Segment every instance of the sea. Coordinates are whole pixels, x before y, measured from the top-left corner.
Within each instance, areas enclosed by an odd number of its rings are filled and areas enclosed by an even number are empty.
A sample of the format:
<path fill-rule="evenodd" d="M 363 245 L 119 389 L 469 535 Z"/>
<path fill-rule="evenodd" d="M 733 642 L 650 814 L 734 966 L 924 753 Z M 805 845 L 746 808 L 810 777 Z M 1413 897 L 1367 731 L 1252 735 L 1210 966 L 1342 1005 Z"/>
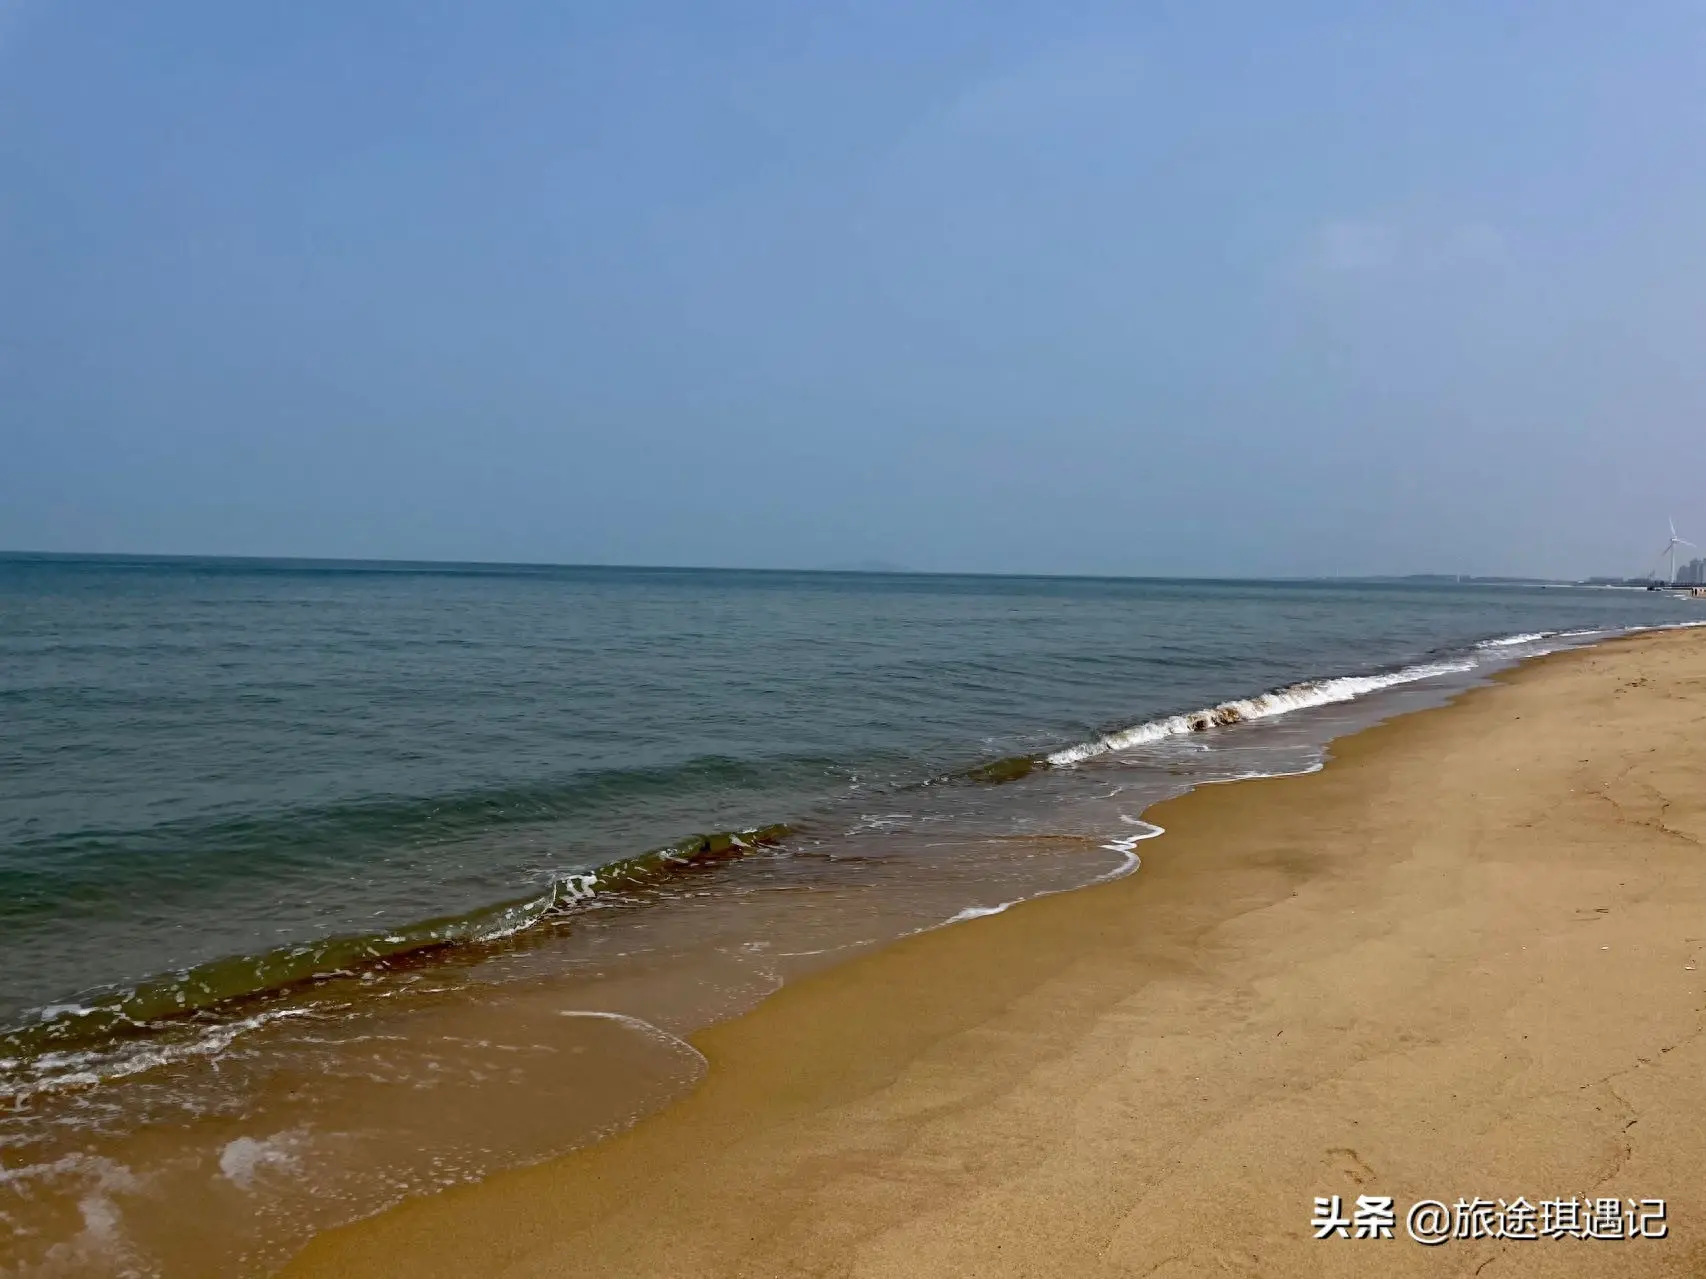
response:
<path fill-rule="evenodd" d="M 1318 769 L 1334 737 L 1448 698 L 1529 657 L 1642 629 L 1706 621 L 1701 605 L 1643 590 L 1429 582 L 1217 581 L 0 555 L 0 1275 L 263 1276 L 276 1270 L 314 1233 L 436 1189 L 546 1159 L 619 1131 L 692 1089 L 707 1069 L 690 1036 L 807 973 L 918 931 L 955 925 L 1035 897 L 1140 873 L 1153 804 L 1199 785 Z"/>

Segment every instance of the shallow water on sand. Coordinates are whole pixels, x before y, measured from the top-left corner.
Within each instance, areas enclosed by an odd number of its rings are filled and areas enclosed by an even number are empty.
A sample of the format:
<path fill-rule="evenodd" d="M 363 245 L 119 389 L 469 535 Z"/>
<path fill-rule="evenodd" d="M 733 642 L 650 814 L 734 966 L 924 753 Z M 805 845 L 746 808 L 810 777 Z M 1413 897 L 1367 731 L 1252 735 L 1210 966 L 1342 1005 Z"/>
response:
<path fill-rule="evenodd" d="M 617 1129 L 691 1087 L 705 1067 L 684 1036 L 761 999 L 792 976 L 908 933 L 1131 871 L 1153 829 L 1142 812 L 1194 784 L 1314 768 L 1332 736 L 1444 697 L 1513 660 L 1622 629 L 1698 617 L 1686 603 L 1639 593 L 1482 587 L 1088 581 L 642 571 L 0 559 L 0 699 L 6 723 L 0 790 L 0 1273 L 243 1274 L 270 1270 L 312 1232 L 416 1193 L 557 1153 Z"/>

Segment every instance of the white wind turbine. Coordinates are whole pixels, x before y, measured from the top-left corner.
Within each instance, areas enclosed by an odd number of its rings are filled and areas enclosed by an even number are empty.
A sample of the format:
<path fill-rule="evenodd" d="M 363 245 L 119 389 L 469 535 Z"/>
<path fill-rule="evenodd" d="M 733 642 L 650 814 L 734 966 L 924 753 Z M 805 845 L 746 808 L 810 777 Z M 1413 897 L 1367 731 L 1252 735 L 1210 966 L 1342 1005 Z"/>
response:
<path fill-rule="evenodd" d="M 1673 517 L 1669 519 L 1670 539 L 1661 554 L 1661 563 L 1668 555 L 1669 563 L 1669 572 L 1667 580 L 1667 585 L 1676 585 L 1676 551 L 1678 546 L 1696 547 L 1694 543 L 1677 535 Z"/>

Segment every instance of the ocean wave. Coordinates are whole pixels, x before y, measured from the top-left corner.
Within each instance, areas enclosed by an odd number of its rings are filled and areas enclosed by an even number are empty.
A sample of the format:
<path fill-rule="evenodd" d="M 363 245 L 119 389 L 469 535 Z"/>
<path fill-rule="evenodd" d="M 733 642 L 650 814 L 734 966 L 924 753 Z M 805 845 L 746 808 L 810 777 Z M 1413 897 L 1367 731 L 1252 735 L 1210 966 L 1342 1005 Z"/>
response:
<path fill-rule="evenodd" d="M 306 1009 L 267 1010 L 241 1015 L 258 1001 L 426 957 L 429 953 L 495 947 L 604 896 L 655 888 L 676 875 L 703 870 L 783 842 L 792 828 L 779 824 L 733 832 L 699 835 L 589 871 L 554 878 L 543 893 L 453 916 L 366 934 L 334 937 L 254 955 L 234 956 L 37 1008 L 21 1024 L 0 1030 L 0 1098 L 16 1102 L 44 1090 L 88 1087 L 191 1057 L 220 1053 L 240 1036 L 284 1015 L 306 1015 Z M 228 1014 L 208 1023 L 206 1015 Z"/>
<path fill-rule="evenodd" d="M 1225 702 L 1202 710 L 1152 720 L 1054 752 L 1044 758 L 1049 766 L 1067 767 L 1097 756 L 1192 733 L 1280 715 L 1302 709 L 1344 702 L 1397 686 L 1475 669 L 1476 663 L 1468 658 L 1416 665 L 1381 674 L 1346 676 L 1297 683 L 1252 697 Z"/>
<path fill-rule="evenodd" d="M 1558 632 L 1548 631 L 1521 633 L 1483 640 L 1474 645 L 1476 649 L 1486 650 L 1530 644 L 1553 637 Z"/>
<path fill-rule="evenodd" d="M 146 888 L 156 859 L 169 856 L 184 874 L 205 866 L 216 872 L 241 856 L 290 866 L 345 865 L 360 855 L 389 854 L 400 846 L 442 846 L 507 831 L 550 830 L 567 817 L 616 804 L 637 806 L 655 800 L 740 793 L 773 785 L 778 777 L 815 781 L 836 766 L 828 757 L 796 753 L 762 760 L 703 754 L 672 764 L 642 767 L 604 767 L 557 780 L 265 810 L 243 815 L 163 821 L 142 826 L 98 825 L 35 836 L 26 831 L 0 857 L 0 916 L 19 907 L 13 898 L 96 890 L 116 883 L 131 891 Z M 37 865 L 54 867 L 51 880 L 37 879 L 30 870 Z"/>
<path fill-rule="evenodd" d="M 692 837 L 591 870 L 553 877 L 543 892 L 456 915 L 364 934 L 337 936 L 257 954 L 234 956 L 38 1006 L 12 1026 L 0 1027 L 0 1101 L 20 1099 L 47 1089 L 86 1087 L 191 1056 L 216 1055 L 238 1038 L 287 1013 L 273 1006 L 278 997 L 341 979 L 358 978 L 453 952 L 477 957 L 570 916 L 579 909 L 661 887 L 676 875 L 707 869 L 783 842 L 794 828 L 776 825 Z M 1351 700 L 1390 688 L 1476 669 L 1479 663 L 1470 655 L 1379 673 L 1304 681 L 1193 712 L 1155 719 L 1047 754 L 1002 758 L 959 773 L 953 780 L 1000 783 L 1148 743 Z M 1137 818 L 1125 819 L 1138 828 L 1103 845 L 1122 856 L 1119 864 L 1093 882 L 1129 875 L 1140 866 L 1135 845 L 1162 832 Z M 1560 638 L 1601 632 L 1533 632 L 1483 642 L 1480 648 L 1505 649 L 1555 636 Z M 966 908 L 945 923 L 1006 909 L 1006 905 Z M 900 814 L 885 814 L 871 823 L 876 828 Z"/>
<path fill-rule="evenodd" d="M 175 1037 L 159 1035 L 143 1040 L 108 1035 L 105 1042 L 79 1051 L 61 1050 L 0 1059 L 0 1101 L 19 1109 L 38 1095 L 69 1090 L 88 1089 L 193 1059 L 217 1056 L 250 1032 L 280 1020 L 311 1016 L 311 1009 L 288 1008 L 209 1023 L 186 1023 L 173 1028 L 179 1032 Z"/>

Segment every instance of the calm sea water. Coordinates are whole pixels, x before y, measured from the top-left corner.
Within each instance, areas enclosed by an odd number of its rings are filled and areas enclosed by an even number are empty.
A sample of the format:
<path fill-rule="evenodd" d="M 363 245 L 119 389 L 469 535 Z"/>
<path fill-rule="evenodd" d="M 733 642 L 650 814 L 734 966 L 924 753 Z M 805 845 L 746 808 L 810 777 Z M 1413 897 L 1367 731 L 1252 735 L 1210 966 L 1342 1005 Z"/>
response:
<path fill-rule="evenodd" d="M 332 1008 L 376 1016 L 360 1001 L 304 1003 L 303 990 L 407 980 L 449 1006 L 445 973 L 480 955 L 479 991 L 564 978 L 598 943 L 642 927 L 598 908 L 645 897 L 652 932 L 609 953 L 661 955 L 662 920 L 678 953 L 740 957 L 800 936 L 832 949 L 1114 873 L 1127 863 L 1142 804 L 1187 779 L 1281 770 L 1350 722 L 1321 715 L 1357 695 L 1435 697 L 1517 656 L 1631 627 L 1701 619 L 1700 606 L 1644 592 L 1482 586 L 1101 580 L 235 561 L 0 558 L 0 1079 L 17 1111 L 0 1133 L 0 1179 L 39 1190 L 33 1266 L 55 1245 L 67 1269 L 173 1270 L 131 1238 L 100 1253 L 81 1205 L 138 1175 L 134 1142 L 175 1115 L 217 1116 L 203 1171 L 254 1194 L 254 1167 L 277 1173 L 295 1158 L 230 1127 L 260 1114 L 271 1065 L 306 1042 L 247 1038 L 242 1099 L 232 1045 L 269 1010 L 326 1024 Z M 1260 721 L 1198 733 L 1166 716 L 1303 684 L 1219 719 Z M 208 1272 L 263 1268 L 277 1259 L 258 1226 Z M 560 938 L 549 965 L 514 941 L 544 925 Z M 648 968 L 647 1025 L 668 1020 L 665 980 Z M 484 1152 L 468 1174 L 550 1149 Z M 79 1170 L 58 1207 L 42 1169 Z M 661 847 L 675 850 L 596 880 L 586 874 Z M 317 1119 L 267 1113 L 276 1132 L 309 1133 Z M 689 837 L 772 828 L 732 844 Z M 218 1095 L 202 1070 L 223 1059 Z M 422 1186 L 395 1172 L 399 1194 Z"/>

